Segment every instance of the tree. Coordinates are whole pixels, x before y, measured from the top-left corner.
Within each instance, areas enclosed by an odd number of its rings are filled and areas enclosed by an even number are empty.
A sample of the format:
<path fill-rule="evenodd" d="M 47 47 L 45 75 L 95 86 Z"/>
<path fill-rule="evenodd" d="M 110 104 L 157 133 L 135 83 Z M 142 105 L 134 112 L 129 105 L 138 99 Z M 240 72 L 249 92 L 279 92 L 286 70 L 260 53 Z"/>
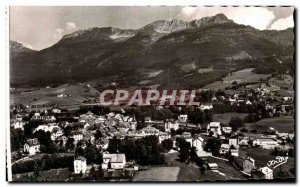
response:
<path fill-rule="evenodd" d="M 23 130 L 17 129 L 11 129 L 10 134 L 11 132 L 11 139 L 10 137 L 11 145 L 11 150 L 14 151 L 19 150 L 21 146 L 23 146 L 25 142 L 25 137 L 22 131 Z"/>
<path fill-rule="evenodd" d="M 250 146 L 253 146 L 253 141 L 254 140 L 250 139 L 249 138 L 248 143 Z"/>
<path fill-rule="evenodd" d="M 218 139 L 210 139 L 207 141 L 206 148 L 205 146 L 206 151 L 211 151 L 213 155 L 219 155 L 219 151 L 221 146 L 221 141 Z"/>
<path fill-rule="evenodd" d="M 40 125 L 44 123 L 45 122 L 38 120 L 34 120 L 36 121 L 30 121 L 26 124 L 24 126 L 24 133 L 25 137 L 30 138 L 33 134 L 33 130 L 39 126 Z"/>
<path fill-rule="evenodd" d="M 86 148 L 85 151 L 85 155 L 84 155 L 87 160 L 87 162 L 88 164 L 93 163 L 94 163 L 97 157 L 98 151 L 91 143 L 88 143 Z"/>
<path fill-rule="evenodd" d="M 36 131 L 34 135 L 32 136 L 38 139 L 40 143 L 41 144 L 45 146 L 47 154 L 48 153 L 54 153 L 58 152 L 58 151 L 56 147 L 52 141 L 51 138 L 51 133 L 49 132 L 45 132 L 42 130 L 38 130 L 40 131 Z"/>
<path fill-rule="evenodd" d="M 240 119 L 242 118 L 236 117 L 232 117 L 230 122 L 229 123 L 230 128 L 231 127 L 233 131 L 238 131 L 236 130 L 244 125 L 244 120 Z"/>
<path fill-rule="evenodd" d="M 117 138 L 115 137 L 113 137 L 109 142 L 109 144 L 107 150 L 109 153 L 118 153 L 119 151 L 119 145 L 121 141 Z"/>
<path fill-rule="evenodd" d="M 183 134 L 183 130 L 180 128 L 176 130 L 176 134 L 178 135 L 182 135 Z"/>
<path fill-rule="evenodd" d="M 63 128 L 64 136 L 69 137 L 70 136 L 72 131 L 72 127 L 70 126 L 65 126 L 67 127 Z"/>
<path fill-rule="evenodd" d="M 291 147 L 288 151 L 288 156 L 292 158 L 294 158 L 294 149 L 292 148 Z"/>
<path fill-rule="evenodd" d="M 176 136 L 176 131 L 172 128 L 170 129 L 171 135 L 172 137 Z"/>
<path fill-rule="evenodd" d="M 189 158 L 190 154 L 190 152 L 189 152 L 191 147 L 190 143 L 185 140 L 186 139 L 179 137 L 181 138 L 177 138 L 176 141 L 176 145 L 179 147 L 180 151 L 179 157 L 182 162 L 186 162 Z"/>
<path fill-rule="evenodd" d="M 45 165 L 45 163 L 41 160 L 37 160 L 36 162 L 35 160 L 34 167 L 33 175 L 31 177 L 31 181 L 38 181 L 38 179 L 41 175 L 41 171 L 44 169 Z"/>
<path fill-rule="evenodd" d="M 161 144 L 162 144 L 162 146 L 166 152 L 169 152 L 173 147 L 173 141 L 170 139 L 167 139 L 163 140 Z"/>
<path fill-rule="evenodd" d="M 122 141 L 114 137 L 114 138 L 110 140 L 109 145 L 107 150 L 111 153 L 125 153 L 127 161 L 128 160 L 134 160 L 138 163 L 142 165 L 147 165 L 152 164 L 150 165 L 163 164 L 164 162 L 164 155 L 162 154 L 163 150 L 162 146 L 159 144 L 159 140 L 157 136 L 147 136 L 140 139 L 128 139 L 122 140 Z"/>
<path fill-rule="evenodd" d="M 68 138 L 67 142 L 66 143 L 66 148 L 70 150 L 74 149 L 75 145 L 74 144 L 74 139 L 72 138 Z"/>
<path fill-rule="evenodd" d="M 278 178 L 282 179 L 291 177 L 288 171 L 283 169 L 282 167 L 279 167 L 279 170 L 275 173 L 275 177 Z"/>
<path fill-rule="evenodd" d="M 184 148 L 183 146 L 180 150 L 180 152 L 179 157 L 182 162 L 186 162 L 189 158 L 189 153 L 190 155 L 189 151 L 190 147 L 186 146 Z"/>
<path fill-rule="evenodd" d="M 102 136 L 102 134 L 100 130 L 96 130 L 95 136 L 95 140 L 97 140 L 101 138 Z"/>

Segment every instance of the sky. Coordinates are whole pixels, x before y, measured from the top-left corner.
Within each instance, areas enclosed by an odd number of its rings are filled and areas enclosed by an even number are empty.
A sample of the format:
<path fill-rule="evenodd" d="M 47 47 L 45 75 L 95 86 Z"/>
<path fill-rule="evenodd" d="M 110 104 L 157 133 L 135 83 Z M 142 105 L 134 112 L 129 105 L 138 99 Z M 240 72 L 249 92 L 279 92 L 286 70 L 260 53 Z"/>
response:
<path fill-rule="evenodd" d="M 188 21 L 208 16 L 212 16 L 221 13 L 225 14 L 228 18 L 239 24 L 249 25 L 260 30 L 270 29 L 275 30 L 282 30 L 294 26 L 293 13 L 295 7 L 192 7 L 172 6 L 174 7 L 158 6 L 151 6 L 137 7 L 133 6 L 123 7 L 94 7 L 88 6 L 72 7 L 68 6 L 54 7 L 46 6 L 42 7 L 34 6 L 10 6 L 10 39 L 22 43 L 27 47 L 32 49 L 39 50 L 49 47 L 56 43 L 65 35 L 75 31 L 95 27 L 115 27 L 125 29 L 138 29 L 156 20 L 177 19 Z"/>

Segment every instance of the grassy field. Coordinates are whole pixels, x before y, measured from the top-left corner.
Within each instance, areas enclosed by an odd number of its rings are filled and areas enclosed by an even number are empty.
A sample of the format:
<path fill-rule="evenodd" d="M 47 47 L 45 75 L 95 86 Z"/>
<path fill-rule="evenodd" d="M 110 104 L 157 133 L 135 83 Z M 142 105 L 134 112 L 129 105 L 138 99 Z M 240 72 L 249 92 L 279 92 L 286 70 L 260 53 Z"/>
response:
<path fill-rule="evenodd" d="M 218 81 L 208 85 L 204 87 L 204 89 L 208 89 L 217 90 L 219 89 L 224 90 L 226 86 L 227 87 L 229 86 L 235 81 L 238 83 L 257 82 L 258 82 L 262 79 L 264 80 L 268 78 L 271 75 L 260 74 L 256 74 L 252 72 L 255 69 L 251 68 L 246 68 L 248 69 L 244 69 L 231 73 L 233 74 L 228 74 L 224 79 L 223 77 L 223 81 Z"/>
<path fill-rule="evenodd" d="M 94 98 L 97 94 L 97 90 L 91 87 L 89 87 L 85 85 L 71 85 L 65 84 L 60 86 L 52 88 L 41 88 L 34 90 L 26 92 L 22 92 L 22 89 L 20 89 L 20 93 L 18 90 L 14 90 L 16 91 L 10 95 L 10 102 L 11 104 L 16 103 L 20 103 L 25 105 L 42 103 L 42 104 L 50 102 L 62 102 L 63 104 L 68 103 L 66 104 L 72 103 L 81 102 L 90 97 Z M 65 98 L 59 98 L 55 97 L 59 94 L 65 94 L 70 95 L 73 97 Z"/>
<path fill-rule="evenodd" d="M 261 120 L 257 122 L 255 123 L 257 124 L 248 123 L 250 124 L 245 124 L 245 128 L 249 130 L 255 129 L 259 132 L 263 132 L 269 130 L 269 127 L 271 127 L 280 132 L 294 133 L 295 122 L 293 117 L 291 116 L 280 116 L 282 117 L 266 118 Z"/>
<path fill-rule="evenodd" d="M 192 163 L 188 164 L 180 162 L 178 159 L 178 157 L 179 153 L 177 152 L 169 154 L 166 155 L 167 162 L 168 162 L 170 166 L 180 168 L 179 175 L 178 173 L 177 181 L 183 182 L 202 181 L 214 181 L 219 180 L 223 181 L 227 178 L 217 173 L 213 172 L 209 170 L 206 170 L 205 173 L 201 173 L 200 169 L 199 168 L 196 164 Z"/>
<path fill-rule="evenodd" d="M 230 163 L 223 160 L 218 159 L 210 157 L 207 160 L 208 163 L 217 163 L 218 165 L 218 171 L 219 171 L 225 174 L 227 176 L 224 176 L 225 180 L 244 180 L 246 179 L 241 172 L 234 168 Z"/>
<path fill-rule="evenodd" d="M 241 119 L 245 119 L 243 118 L 249 114 L 239 113 L 224 113 L 222 114 L 214 114 L 213 117 L 213 121 L 220 122 L 223 124 L 227 124 L 225 125 L 229 124 L 230 121 L 232 117 L 240 117 Z"/>
<path fill-rule="evenodd" d="M 41 181 L 56 182 L 62 182 L 69 178 L 71 175 L 71 171 L 67 168 L 64 168 L 60 169 L 55 169 L 44 171 L 41 172 L 41 176 L 37 179 L 37 181 Z M 34 173 L 32 172 L 28 172 L 30 173 L 19 174 L 13 175 L 13 181 L 19 181 L 26 182 L 30 182 L 31 180 L 30 176 Z"/>
<path fill-rule="evenodd" d="M 142 171 L 138 171 L 134 177 L 133 181 L 176 181 L 180 168 L 178 167 L 151 167 L 150 169 Z"/>
<path fill-rule="evenodd" d="M 177 181 L 195 181 L 200 180 L 200 176 L 201 174 L 200 169 L 192 165 L 188 165 L 179 161 L 178 158 L 179 153 L 177 152 L 174 153 L 168 154 L 167 153 L 166 158 L 167 162 L 169 162 L 169 166 L 176 167 L 180 168 L 179 175 L 178 173 Z"/>

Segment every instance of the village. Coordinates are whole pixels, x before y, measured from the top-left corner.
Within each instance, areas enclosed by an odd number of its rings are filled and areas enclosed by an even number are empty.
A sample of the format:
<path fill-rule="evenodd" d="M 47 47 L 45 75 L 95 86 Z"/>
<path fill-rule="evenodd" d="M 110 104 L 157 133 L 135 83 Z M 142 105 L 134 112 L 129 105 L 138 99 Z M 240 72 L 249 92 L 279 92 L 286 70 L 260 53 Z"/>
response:
<path fill-rule="evenodd" d="M 95 105 L 95 106 L 84 107 L 74 111 L 69 111 L 58 105 L 40 108 L 36 106 L 28 107 L 17 105 L 11 106 L 11 145 L 12 169 L 14 180 L 47 181 L 55 180 L 70 181 L 201 181 L 228 180 L 268 180 L 293 178 L 295 170 L 294 165 L 294 97 L 277 96 L 274 90 L 267 88 L 263 83 L 254 88 L 238 90 L 246 85 L 232 84 L 237 88 L 226 91 L 203 90 L 196 96 L 200 102 L 200 106 L 159 106 L 152 104 L 145 106 L 138 106 L 113 110 L 109 108 Z M 52 170 L 56 179 L 47 178 Z M 191 170 L 192 174 L 187 174 L 187 170 Z"/>

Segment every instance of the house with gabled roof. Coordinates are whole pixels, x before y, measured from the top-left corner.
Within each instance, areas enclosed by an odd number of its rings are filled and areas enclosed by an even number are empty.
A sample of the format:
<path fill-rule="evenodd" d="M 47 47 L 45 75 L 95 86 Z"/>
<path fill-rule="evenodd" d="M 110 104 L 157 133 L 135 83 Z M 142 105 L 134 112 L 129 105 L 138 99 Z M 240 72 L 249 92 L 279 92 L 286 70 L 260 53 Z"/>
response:
<path fill-rule="evenodd" d="M 82 156 L 78 156 L 78 157 L 74 159 L 74 173 L 79 174 L 84 174 L 86 172 L 87 168 L 87 162 L 86 158 Z"/>
<path fill-rule="evenodd" d="M 117 153 L 115 154 L 105 153 L 103 154 L 103 158 L 102 169 L 105 170 L 111 169 L 114 170 L 120 170 L 125 168 L 126 163 L 126 159 L 125 154 L 121 154 Z"/>
<path fill-rule="evenodd" d="M 28 139 L 24 145 L 24 151 L 25 153 L 29 153 L 30 155 L 34 155 L 39 152 L 40 152 L 40 143 L 38 139 L 36 138 L 32 139 Z"/>

